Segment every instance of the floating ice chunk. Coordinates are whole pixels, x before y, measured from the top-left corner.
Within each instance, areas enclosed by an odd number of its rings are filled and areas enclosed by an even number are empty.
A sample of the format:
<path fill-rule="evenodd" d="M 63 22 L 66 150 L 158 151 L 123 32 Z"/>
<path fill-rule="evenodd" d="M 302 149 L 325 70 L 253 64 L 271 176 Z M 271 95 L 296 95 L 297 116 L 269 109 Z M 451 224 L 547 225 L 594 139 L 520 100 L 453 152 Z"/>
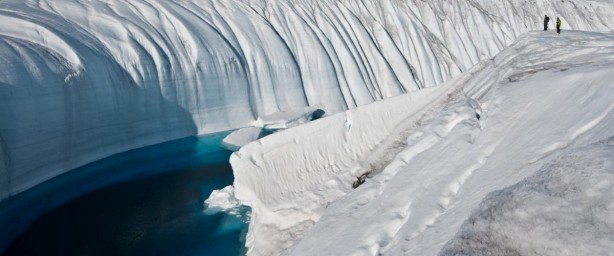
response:
<path fill-rule="evenodd" d="M 211 210 L 215 211 L 219 210 L 223 211 L 227 211 L 231 209 L 237 208 L 241 206 L 239 202 L 235 197 L 234 192 L 234 186 L 228 186 L 220 190 L 214 190 L 211 194 L 208 199 L 205 200 L 205 207 L 206 211 L 211 211 Z"/>

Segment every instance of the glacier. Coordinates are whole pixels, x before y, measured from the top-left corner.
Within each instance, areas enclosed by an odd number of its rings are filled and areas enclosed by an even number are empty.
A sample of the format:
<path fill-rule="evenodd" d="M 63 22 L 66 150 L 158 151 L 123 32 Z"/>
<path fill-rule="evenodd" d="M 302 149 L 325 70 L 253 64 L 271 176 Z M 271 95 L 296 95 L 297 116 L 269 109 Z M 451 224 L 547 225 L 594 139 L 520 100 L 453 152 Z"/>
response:
<path fill-rule="evenodd" d="M 611 189 L 611 149 L 589 149 L 593 145 L 614 139 L 614 32 L 564 31 L 561 35 L 542 31 L 525 33 L 514 43 L 493 58 L 481 62 L 472 69 L 438 86 L 383 100 L 271 135 L 246 146 L 230 157 L 235 175 L 234 197 L 253 210 L 246 244 L 250 255 L 459 255 L 514 253 L 562 255 L 592 254 L 607 251 L 609 239 L 603 238 L 590 245 L 581 244 L 597 234 L 612 235 L 612 231 L 598 225 L 611 225 L 611 216 L 604 216 L 602 209 L 610 209 L 611 203 L 605 197 Z M 531 212 L 549 214 L 539 218 L 521 219 Z M 576 233 L 567 220 L 587 228 Z M 575 189 L 566 197 L 561 198 L 567 190 L 560 184 L 567 184 Z M 577 160 L 556 160 L 569 153 Z M 570 206 L 563 217 L 555 209 Z M 591 209 L 596 215 L 583 215 L 583 209 Z M 526 237 L 531 228 L 539 228 L 539 232 Z M 579 246 L 572 250 L 556 246 Z M 591 181 L 605 179 L 593 187 Z M 497 197 L 502 193 L 514 193 L 510 196 Z M 490 213 L 501 218 L 489 219 Z M 581 162 L 595 162 L 589 166 Z"/>
<path fill-rule="evenodd" d="M 506 226 L 519 215 L 492 224 L 480 218 L 489 205 L 502 205 L 522 214 L 535 200 L 512 205 L 496 193 L 526 193 L 526 185 L 547 181 L 531 176 L 549 162 L 555 166 L 572 165 L 559 159 L 567 154 L 583 156 L 582 149 L 603 141 L 611 141 L 614 116 L 612 73 L 614 69 L 614 34 L 588 32 L 614 30 L 614 5 L 609 0 L 435 0 L 431 1 L 361 0 L 213 0 L 209 1 L 125 0 L 0 0 L 0 185 L 1 201 L 62 173 L 113 154 L 182 137 L 257 126 L 278 113 L 299 113 L 305 109 L 321 109 L 332 116 L 279 132 L 244 146 L 230 158 L 235 174 L 234 185 L 216 193 L 206 203 L 226 210 L 246 205 L 253 208 L 247 242 L 250 255 L 445 255 L 478 249 L 484 226 Z M 563 34 L 529 31 L 541 30 L 543 14 L 563 19 Z M 589 149 L 586 154 L 603 156 L 589 161 L 607 161 L 612 150 Z M 551 244 L 568 244 L 574 234 L 567 234 Z M 585 192 L 597 198 L 608 191 L 608 183 L 603 190 Z M 559 201 L 536 194 L 537 203 Z M 597 200 L 578 206 L 592 209 L 602 202 Z M 244 137 L 228 142 L 232 146 L 244 145 Z M 524 241 L 519 250 L 536 247 L 535 243 Z M 509 242 L 501 238 L 496 246 L 509 249 Z M 508 230 L 497 230 L 489 234 L 493 239 Z M 579 186 L 586 190 L 586 181 L 577 179 Z M 578 253 L 603 249 L 590 247 Z M 589 225 L 580 217 L 577 225 Z M 595 173 L 597 179 L 609 173 Z"/>
<path fill-rule="evenodd" d="M 440 84 L 469 70 L 475 64 L 496 54 L 524 32 L 540 28 L 543 14 L 563 17 L 563 29 L 611 30 L 614 8 L 607 0 L 561 1 L 550 0 L 530 1 L 444 0 L 430 1 L 286 0 L 214 1 L 118 0 L 2 0 L 0 4 L 0 104 L 0 201 L 71 169 L 116 153 L 183 137 L 251 126 L 259 117 L 282 111 L 291 111 L 309 106 L 323 109 L 328 113 L 337 113 L 380 100 Z"/>

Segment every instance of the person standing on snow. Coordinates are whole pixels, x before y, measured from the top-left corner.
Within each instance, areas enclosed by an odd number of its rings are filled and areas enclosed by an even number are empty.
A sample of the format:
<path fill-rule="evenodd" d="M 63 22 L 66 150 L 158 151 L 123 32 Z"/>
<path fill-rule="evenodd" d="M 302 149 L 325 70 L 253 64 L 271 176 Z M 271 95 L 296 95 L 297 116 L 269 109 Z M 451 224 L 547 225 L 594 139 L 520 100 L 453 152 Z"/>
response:
<path fill-rule="evenodd" d="M 560 34 L 561 32 L 561 21 L 559 17 L 557 17 L 556 24 L 557 33 Z"/>
<path fill-rule="evenodd" d="M 544 23 L 544 31 L 547 31 L 548 29 L 548 25 L 550 18 L 546 15 L 545 14 Z"/>

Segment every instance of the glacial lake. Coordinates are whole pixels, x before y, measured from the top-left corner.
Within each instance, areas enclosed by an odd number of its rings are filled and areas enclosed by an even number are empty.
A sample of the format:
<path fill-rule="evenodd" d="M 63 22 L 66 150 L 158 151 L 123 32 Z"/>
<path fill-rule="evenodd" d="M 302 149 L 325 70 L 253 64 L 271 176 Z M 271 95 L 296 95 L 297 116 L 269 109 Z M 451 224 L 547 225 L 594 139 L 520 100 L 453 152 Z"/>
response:
<path fill-rule="evenodd" d="M 186 138 L 121 153 L 92 163 L 63 174 L 36 187 L 0 203 L 0 226 L 4 227 L 0 235 L 0 254 L 7 255 L 241 255 L 245 253 L 244 240 L 248 225 L 249 209 L 241 209 L 239 215 L 213 211 L 204 211 L 204 201 L 212 191 L 233 184 L 233 175 L 228 160 L 231 152 L 221 149 L 218 144 L 229 133 L 220 133 L 199 137 Z"/>

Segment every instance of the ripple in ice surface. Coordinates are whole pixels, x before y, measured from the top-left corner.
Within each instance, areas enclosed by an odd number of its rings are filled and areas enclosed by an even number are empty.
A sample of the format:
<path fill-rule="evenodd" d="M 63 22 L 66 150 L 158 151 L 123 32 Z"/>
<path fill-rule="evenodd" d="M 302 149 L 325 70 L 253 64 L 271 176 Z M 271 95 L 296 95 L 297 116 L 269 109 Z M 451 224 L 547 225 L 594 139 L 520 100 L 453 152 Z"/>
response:
<path fill-rule="evenodd" d="M 228 163 L 230 152 L 221 149 L 217 146 L 226 133 L 196 138 L 188 138 L 122 153 L 93 163 L 56 178 L 0 204 L 0 224 L 11 226 L 0 242 L 8 246 L 4 255 L 239 255 L 244 252 L 244 239 L 247 228 L 248 209 L 237 215 L 220 212 L 203 212 L 203 202 L 213 190 L 222 188 L 232 183 L 233 179 L 231 167 Z"/>

